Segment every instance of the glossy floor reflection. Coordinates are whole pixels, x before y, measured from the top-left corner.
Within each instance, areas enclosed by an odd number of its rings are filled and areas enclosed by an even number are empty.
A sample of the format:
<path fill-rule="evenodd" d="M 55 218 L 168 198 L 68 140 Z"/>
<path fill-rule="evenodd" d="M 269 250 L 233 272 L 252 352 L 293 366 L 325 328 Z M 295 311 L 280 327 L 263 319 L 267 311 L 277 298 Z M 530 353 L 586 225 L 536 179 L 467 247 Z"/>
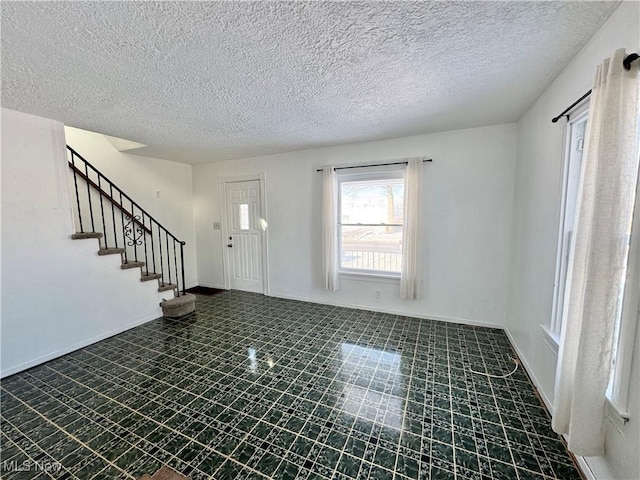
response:
<path fill-rule="evenodd" d="M 513 353 L 503 331 L 270 298 L 242 292 L 227 292 L 214 296 L 198 298 L 197 312 L 180 321 L 157 320 L 4 380 L 1 385 L 2 445 L 2 478 L 69 478 L 90 479 L 137 478 L 166 464 L 196 480 L 208 478 L 343 479 L 580 479 L 560 439 L 550 430 L 550 420 L 522 370 L 507 379 L 492 379 L 469 372 L 469 368 L 497 374 L 511 370 Z M 26 462 L 35 462 L 25 471 L 15 471 Z"/>

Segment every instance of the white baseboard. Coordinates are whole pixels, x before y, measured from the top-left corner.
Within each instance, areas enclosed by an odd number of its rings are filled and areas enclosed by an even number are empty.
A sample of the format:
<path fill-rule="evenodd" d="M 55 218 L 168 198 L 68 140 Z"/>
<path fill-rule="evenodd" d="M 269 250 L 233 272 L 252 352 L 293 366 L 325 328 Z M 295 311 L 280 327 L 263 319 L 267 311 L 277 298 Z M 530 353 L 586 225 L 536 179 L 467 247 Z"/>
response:
<path fill-rule="evenodd" d="M 520 359 L 524 368 L 534 384 L 539 395 L 551 415 L 553 414 L 553 407 L 552 403 L 543 390 L 540 383 L 520 349 L 508 329 L 504 330 L 510 342 Z M 578 455 L 574 455 L 578 467 L 587 480 L 598 480 L 584 457 Z M 566 436 L 562 436 L 565 437 L 565 443 L 566 441 Z"/>
<path fill-rule="evenodd" d="M 490 328 L 504 329 L 504 326 L 496 323 L 478 321 L 469 319 L 435 315 L 406 312 L 382 308 L 370 305 L 364 305 L 342 302 L 336 302 L 318 299 L 271 293 L 267 296 L 324 305 L 329 305 L 339 307 L 358 309 L 417 318 L 441 321 L 451 323 L 456 323 L 474 326 L 478 326 Z"/>
<path fill-rule="evenodd" d="M 543 401 L 546 407 L 551 415 L 553 412 L 553 407 L 552 403 L 543 390 L 539 381 L 535 375 L 522 351 L 520 349 L 508 329 L 505 328 L 504 330 L 510 342 L 520 359 L 524 368 L 529 376 L 533 382 L 535 387 Z"/>
<path fill-rule="evenodd" d="M 574 455 L 579 468 L 587 480 L 598 480 L 588 464 L 585 458 L 582 456 Z"/>
<path fill-rule="evenodd" d="M 66 348 L 57 350 L 18 365 L 3 369 L 0 373 L 0 378 L 4 378 L 8 376 L 38 365 L 80 349 L 138 326 L 161 317 L 161 312 L 160 315 L 155 314 L 152 316 L 135 321 L 118 328 L 98 335 L 74 344 Z"/>
<path fill-rule="evenodd" d="M 355 304 L 357 303 L 328 301 L 324 299 L 318 299 L 309 297 L 289 295 L 269 292 L 264 294 L 266 296 L 310 303 L 340 307 L 357 309 L 410 317 L 441 321 L 451 323 L 456 323 L 491 328 L 504 329 L 504 325 L 496 323 L 480 321 L 464 318 L 407 312 L 377 307 L 378 306 Z M 201 281 L 198 286 L 227 290 L 224 285 L 206 283 Z"/>
<path fill-rule="evenodd" d="M 201 282 L 199 282 L 195 285 L 193 285 L 194 287 L 199 286 L 209 288 L 213 288 L 225 290 L 226 289 L 224 285 L 217 284 L 213 283 Z"/>

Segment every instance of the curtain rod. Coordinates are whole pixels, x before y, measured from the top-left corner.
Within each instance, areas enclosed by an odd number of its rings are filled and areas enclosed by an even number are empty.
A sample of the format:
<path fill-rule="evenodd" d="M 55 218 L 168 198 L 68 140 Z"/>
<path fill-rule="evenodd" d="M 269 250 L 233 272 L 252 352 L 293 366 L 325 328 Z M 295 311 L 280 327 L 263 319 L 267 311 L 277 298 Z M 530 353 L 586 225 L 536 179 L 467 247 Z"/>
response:
<path fill-rule="evenodd" d="M 406 161 L 401 162 L 395 162 L 375 164 L 357 165 L 353 166 L 335 167 L 334 166 L 334 170 L 350 169 L 357 168 L 361 168 L 381 166 L 398 165 L 406 165 L 409 163 Z M 424 164 L 424 162 L 430 162 L 434 161 L 430 158 L 422 160 Z M 322 172 L 324 169 L 317 169 L 316 172 Z"/>
<path fill-rule="evenodd" d="M 557 123 L 559 119 L 565 116 L 569 119 L 569 115 L 567 113 L 589 96 L 592 92 L 592 90 L 589 90 L 577 100 L 568 107 L 554 118 L 552 118 L 552 123 Z M 639 55 L 636 53 L 631 53 L 624 58 L 622 63 L 625 70 L 630 71 L 631 67 L 631 63 L 639 58 Z"/>
<path fill-rule="evenodd" d="M 577 100 L 568 107 L 562 112 L 558 115 L 552 119 L 552 123 L 557 123 L 559 119 L 565 116 L 569 119 L 569 115 L 567 113 L 580 103 L 585 99 L 591 95 L 592 91 L 593 90 L 589 90 Z"/>

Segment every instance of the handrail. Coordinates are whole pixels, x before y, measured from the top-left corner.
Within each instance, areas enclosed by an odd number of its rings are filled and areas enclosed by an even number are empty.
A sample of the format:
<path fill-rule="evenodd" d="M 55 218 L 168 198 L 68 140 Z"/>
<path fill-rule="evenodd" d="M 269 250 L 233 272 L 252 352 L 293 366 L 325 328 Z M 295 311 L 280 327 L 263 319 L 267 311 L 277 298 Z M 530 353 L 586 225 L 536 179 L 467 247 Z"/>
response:
<path fill-rule="evenodd" d="M 77 174 L 84 180 L 88 183 L 96 190 L 102 194 L 107 200 L 122 212 L 126 215 L 132 218 L 133 222 L 137 224 L 142 228 L 148 233 L 151 234 L 151 230 L 144 224 L 140 220 L 135 219 L 134 215 L 121 205 L 111 196 L 101 188 L 83 172 L 73 164 L 69 163 L 69 168 Z M 118 188 L 114 186 L 116 189 Z"/>
<path fill-rule="evenodd" d="M 98 170 L 89 162 L 76 151 L 71 147 L 67 145 L 67 149 L 71 151 L 75 155 L 88 165 L 92 170 L 98 174 L 134 205 L 150 219 L 163 229 L 175 240 L 179 242 L 183 242 L 176 237 L 165 227 L 153 217 L 146 212 L 140 205 L 133 200 L 125 193 L 114 183 Z"/>
<path fill-rule="evenodd" d="M 84 232 L 83 208 L 88 208 L 91 229 L 95 232 L 96 223 L 102 221 L 103 234 L 101 240 L 105 248 L 109 248 L 110 241 L 119 249 L 119 236 L 122 242 L 124 259 L 125 264 L 129 262 L 128 255 L 132 254 L 134 262 L 138 262 L 138 249 L 143 250 L 146 276 L 159 274 L 162 287 L 173 286 L 176 290 L 178 296 L 185 293 L 184 252 L 185 242 L 180 240 L 89 162 L 71 147 L 66 146 L 70 153 L 69 167 L 73 174 L 80 233 Z M 92 188 L 99 196 L 99 210 L 95 219 L 91 192 Z M 86 183 L 86 192 L 81 193 L 78 186 L 78 177 Z M 104 198 L 111 204 L 111 215 L 105 215 Z M 76 158 L 84 164 L 83 170 L 76 165 Z M 125 199 L 130 205 L 130 210 L 125 207 Z M 172 274 L 175 274 L 175 286 L 172 280 Z M 115 208 L 120 212 L 116 218 Z M 175 245 L 179 244 L 179 253 Z M 95 174 L 90 175 L 90 168 Z M 97 176 L 96 182 L 91 178 Z M 112 227 L 113 232 L 106 231 Z M 169 243 L 173 244 L 172 252 Z M 150 264 L 152 267 L 151 274 L 149 268 Z M 81 197 L 87 199 L 81 202 Z M 158 251 L 156 257 L 156 246 Z M 112 235 L 112 240 L 108 239 Z"/>

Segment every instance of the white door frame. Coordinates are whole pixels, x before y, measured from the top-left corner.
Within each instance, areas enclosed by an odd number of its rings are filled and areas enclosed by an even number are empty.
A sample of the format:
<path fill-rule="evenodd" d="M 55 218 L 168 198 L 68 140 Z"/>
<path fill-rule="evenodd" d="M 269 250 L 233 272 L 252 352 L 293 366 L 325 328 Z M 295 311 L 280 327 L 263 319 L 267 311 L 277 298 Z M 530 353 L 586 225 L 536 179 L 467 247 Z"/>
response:
<path fill-rule="evenodd" d="M 265 186 L 266 180 L 266 176 L 264 172 L 259 173 L 239 176 L 219 177 L 219 195 L 222 208 L 221 215 L 221 223 L 223 239 L 221 246 L 223 249 L 223 266 L 224 288 L 229 291 L 231 287 L 230 277 L 231 273 L 229 254 L 229 249 L 224 247 L 227 243 L 228 235 L 228 218 L 226 192 L 226 187 L 227 183 L 232 183 L 248 181 L 259 181 L 261 209 L 260 216 L 267 221 L 267 210 Z M 269 296 L 270 290 L 269 286 L 268 263 L 268 228 L 261 230 L 262 268 L 262 293 Z"/>

